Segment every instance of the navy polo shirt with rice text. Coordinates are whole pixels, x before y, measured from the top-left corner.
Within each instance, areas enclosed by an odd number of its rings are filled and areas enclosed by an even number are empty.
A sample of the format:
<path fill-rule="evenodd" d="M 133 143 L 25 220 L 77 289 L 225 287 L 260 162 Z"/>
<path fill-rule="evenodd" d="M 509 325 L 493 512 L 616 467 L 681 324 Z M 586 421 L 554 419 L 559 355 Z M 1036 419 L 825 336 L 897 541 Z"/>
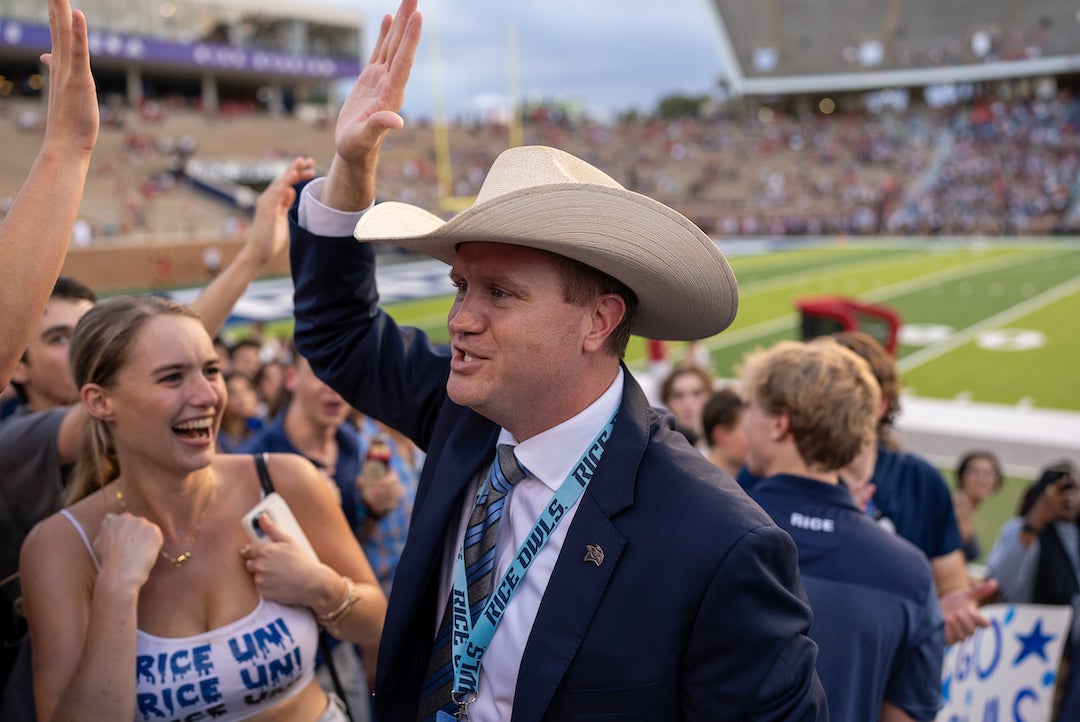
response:
<path fill-rule="evenodd" d="M 820 646 L 817 667 L 834 722 L 863 722 L 879 717 L 884 700 L 899 707 L 916 720 L 933 720 L 939 708 L 945 629 L 927 556 L 908 541 L 880 527 L 857 507 L 845 487 L 791 475 L 776 475 L 756 483 L 750 495 L 797 544 L 801 577 L 815 617 L 809 636 Z"/>

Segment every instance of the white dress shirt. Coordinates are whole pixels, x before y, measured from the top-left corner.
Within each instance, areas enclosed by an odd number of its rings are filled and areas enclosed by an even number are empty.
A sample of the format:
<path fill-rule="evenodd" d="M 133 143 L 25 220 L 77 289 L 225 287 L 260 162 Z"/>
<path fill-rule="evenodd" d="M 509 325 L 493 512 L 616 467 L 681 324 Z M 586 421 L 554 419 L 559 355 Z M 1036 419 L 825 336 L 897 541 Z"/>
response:
<path fill-rule="evenodd" d="M 618 408 L 623 392 L 624 379 L 621 367 L 614 381 L 599 399 L 576 416 L 519 444 L 504 428 L 500 433 L 497 444 L 512 444 L 520 464 L 531 473 L 513 486 L 507 496 L 506 511 L 500 520 L 492 588 L 496 588 L 511 561 L 560 486 Z M 501 722 L 510 719 L 521 658 L 546 587 L 578 507 L 577 502 L 567 512 L 532 562 L 504 612 L 495 634 L 483 658 L 477 699 L 469 707 L 469 719 L 478 722 Z M 440 579 L 442 593 L 433 631 L 437 628 L 450 592 L 454 561 L 461 546 L 479 483 L 475 481 L 470 488 L 454 542 L 444 550 Z"/>
<path fill-rule="evenodd" d="M 508 495 L 497 538 L 497 556 L 492 588 L 496 588 L 511 561 L 560 486 L 618 408 L 624 388 L 624 373 L 621 366 L 614 381 L 596 401 L 574 417 L 519 444 L 505 429 L 501 430 L 497 443 L 514 445 L 519 463 L 531 473 L 512 487 Z M 477 700 L 468 707 L 472 722 L 502 722 L 510 719 L 521 658 L 546 587 L 578 507 L 576 502 L 568 511 L 535 558 L 504 612 L 482 662 Z M 323 179 L 316 179 L 304 187 L 298 209 L 299 225 L 316 235 L 331 237 L 349 236 L 362 213 L 346 213 L 330 208 L 318 201 Z M 441 598 L 432 625 L 432 636 L 437 632 L 450 591 L 454 562 L 461 545 L 479 484 L 478 479 L 470 486 L 454 540 L 444 548 L 440 577 Z"/>

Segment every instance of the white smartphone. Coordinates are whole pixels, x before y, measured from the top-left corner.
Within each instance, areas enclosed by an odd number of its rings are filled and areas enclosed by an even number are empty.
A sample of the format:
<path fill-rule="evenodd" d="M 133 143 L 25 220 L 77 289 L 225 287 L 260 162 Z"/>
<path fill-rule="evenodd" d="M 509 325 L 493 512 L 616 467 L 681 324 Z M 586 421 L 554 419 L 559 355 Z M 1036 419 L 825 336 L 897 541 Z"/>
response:
<path fill-rule="evenodd" d="M 261 543 L 268 542 L 269 538 L 259 526 L 259 518 L 264 514 L 268 515 L 278 527 L 295 540 L 313 557 L 319 559 L 317 555 L 291 510 L 285 501 L 276 491 L 267 495 L 247 513 L 242 517 L 242 524 L 248 535 L 254 543 Z"/>

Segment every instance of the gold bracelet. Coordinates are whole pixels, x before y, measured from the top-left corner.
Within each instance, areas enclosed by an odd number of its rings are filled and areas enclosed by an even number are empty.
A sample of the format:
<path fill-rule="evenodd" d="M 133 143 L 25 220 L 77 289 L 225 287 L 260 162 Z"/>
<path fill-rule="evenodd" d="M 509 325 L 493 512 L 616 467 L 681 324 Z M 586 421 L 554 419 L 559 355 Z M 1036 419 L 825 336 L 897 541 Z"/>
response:
<path fill-rule="evenodd" d="M 358 600 L 354 581 L 350 578 L 343 575 L 342 578 L 346 586 L 346 596 L 339 606 L 327 614 L 316 614 L 316 619 L 321 626 L 328 627 L 335 625 L 337 621 L 345 615 Z"/>

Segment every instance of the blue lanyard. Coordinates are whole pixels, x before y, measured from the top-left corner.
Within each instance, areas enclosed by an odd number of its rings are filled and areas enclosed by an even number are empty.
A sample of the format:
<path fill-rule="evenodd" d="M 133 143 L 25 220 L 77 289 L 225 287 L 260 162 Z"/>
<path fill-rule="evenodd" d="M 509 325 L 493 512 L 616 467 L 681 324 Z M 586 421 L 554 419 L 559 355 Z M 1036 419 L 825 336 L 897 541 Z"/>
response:
<path fill-rule="evenodd" d="M 586 450 L 556 492 L 521 545 L 498 585 L 494 587 L 474 627 L 468 605 L 468 588 L 464 559 L 464 541 L 456 558 L 451 595 L 455 625 L 452 639 L 454 683 L 452 697 L 454 702 L 463 706 L 475 701 L 479 682 L 479 672 L 482 658 L 509 603 L 532 563 L 566 514 L 584 493 L 599 463 L 611 434 L 618 409 Z"/>

